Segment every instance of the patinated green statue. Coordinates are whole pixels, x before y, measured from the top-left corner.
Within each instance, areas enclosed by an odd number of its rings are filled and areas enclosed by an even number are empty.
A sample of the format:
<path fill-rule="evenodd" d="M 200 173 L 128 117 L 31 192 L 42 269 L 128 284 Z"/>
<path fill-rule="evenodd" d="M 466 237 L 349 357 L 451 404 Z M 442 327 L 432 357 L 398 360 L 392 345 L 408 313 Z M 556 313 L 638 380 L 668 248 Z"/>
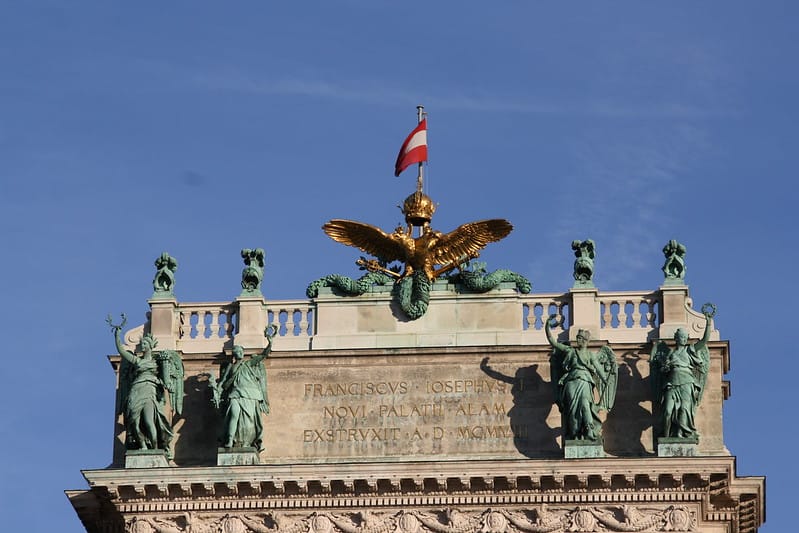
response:
<path fill-rule="evenodd" d="M 672 239 L 663 247 L 663 252 L 666 258 L 665 262 L 662 268 L 665 278 L 666 284 L 678 284 L 682 285 L 684 282 L 686 267 L 684 258 L 687 250 L 684 245 Z"/>
<path fill-rule="evenodd" d="M 241 296 L 261 296 L 261 284 L 263 279 L 265 251 L 258 247 L 257 249 L 241 249 L 241 255 L 245 263 L 245 267 L 242 272 L 242 279 L 241 283 L 242 291 Z"/>
<path fill-rule="evenodd" d="M 398 280 L 385 272 L 399 272 L 396 266 L 388 267 L 385 262 L 361 257 L 356 263 L 360 268 L 369 270 L 367 274 L 356 280 L 339 274 L 329 275 L 312 282 L 306 290 L 306 295 L 310 298 L 318 297 L 320 287 L 333 287 L 348 295 L 362 295 L 376 286 L 386 286 L 394 283 L 392 294 L 402 310 L 412 320 L 418 319 L 426 313 L 429 303 L 433 282 L 419 273 Z M 467 262 L 460 265 L 457 273 L 447 276 L 447 281 L 458 285 L 461 291 L 467 293 L 484 293 L 497 287 L 503 282 L 513 282 L 520 293 L 526 294 L 531 291 L 531 283 L 524 276 L 506 269 L 501 269 L 488 273 L 484 262 Z M 379 265 L 380 269 L 373 266 Z"/>
<path fill-rule="evenodd" d="M 238 345 L 233 347 L 232 361 L 222 369 L 219 381 L 209 375 L 209 381 L 213 394 L 213 403 L 223 416 L 223 426 L 220 445 L 225 448 L 251 447 L 263 452 L 263 426 L 262 415 L 270 412 L 267 390 L 267 376 L 262 362 L 272 350 L 272 339 L 277 330 L 273 325 L 266 329 L 267 347 L 260 353 L 245 361 L 243 348 Z"/>
<path fill-rule="evenodd" d="M 562 426 L 565 440 L 576 440 L 601 441 L 601 422 L 599 416 L 601 410 L 610 411 L 614 404 L 618 377 L 618 367 L 614 353 L 606 344 L 596 354 L 587 349 L 591 334 L 586 330 L 579 330 L 576 339 L 577 347 L 558 342 L 552 332 L 551 327 L 558 324 L 556 315 L 551 315 L 545 322 L 545 330 L 547 338 L 554 351 L 550 359 L 551 380 L 555 390 L 555 400 L 561 413 Z M 600 400 L 595 400 L 595 390 Z"/>
<path fill-rule="evenodd" d="M 166 397 L 169 396 L 173 415 L 182 414 L 184 367 L 180 356 L 177 351 L 167 350 L 156 352 L 157 340 L 147 332 L 140 340 L 141 353 L 136 354 L 126 349 L 121 340 L 120 332 L 126 321 L 124 314 L 120 325 L 113 325 L 110 315 L 106 320 L 114 333 L 117 350 L 122 359 L 119 371 L 118 410 L 123 414 L 126 431 L 126 448 L 130 450 L 162 449 L 170 460 L 172 456 L 170 445 L 173 435 L 171 418 L 166 411 Z"/>
<path fill-rule="evenodd" d="M 594 288 L 593 279 L 595 251 L 595 244 L 593 240 L 588 239 L 583 241 L 574 240 L 571 246 L 575 253 L 574 271 L 573 276 L 575 280 L 574 288 Z"/>
<path fill-rule="evenodd" d="M 515 284 L 517 290 L 523 294 L 529 294 L 532 288 L 531 282 L 523 276 L 517 273 L 507 269 L 499 269 L 489 273 L 487 270 L 487 263 L 480 261 L 472 261 L 459 265 L 459 271 L 447 277 L 450 283 L 458 284 L 472 293 L 480 293 L 487 292 L 496 288 L 503 282 L 510 282 Z"/>
<path fill-rule="evenodd" d="M 154 288 L 153 298 L 174 298 L 175 273 L 178 265 L 176 258 L 170 256 L 167 252 L 163 252 L 155 261 L 156 273 L 153 280 L 153 290 Z"/>
<path fill-rule="evenodd" d="M 711 320 L 715 313 L 715 307 L 711 304 L 705 304 L 701 309 L 707 320 L 702 338 L 694 344 L 689 344 L 687 331 L 681 327 L 674 334 L 675 347 L 671 348 L 662 341 L 654 343 L 650 359 L 650 374 L 661 422 L 659 436 L 663 437 L 684 439 L 697 442 L 699 437 L 695 421 L 696 411 L 701 402 L 707 379 L 710 361 L 709 350 L 707 346 L 711 330 Z"/>

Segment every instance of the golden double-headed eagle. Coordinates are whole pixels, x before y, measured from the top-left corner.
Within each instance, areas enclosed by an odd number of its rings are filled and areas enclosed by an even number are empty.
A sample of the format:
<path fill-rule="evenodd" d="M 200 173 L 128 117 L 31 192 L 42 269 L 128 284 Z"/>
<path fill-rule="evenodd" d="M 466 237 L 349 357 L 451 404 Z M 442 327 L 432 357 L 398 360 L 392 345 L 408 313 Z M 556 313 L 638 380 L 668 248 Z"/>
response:
<path fill-rule="evenodd" d="M 399 261 L 405 264 L 405 270 L 400 274 L 387 269 L 376 260 L 364 260 L 357 262 L 371 271 L 380 271 L 400 279 L 407 277 L 416 272 L 423 272 L 430 281 L 478 256 L 481 250 L 489 243 L 499 241 L 510 233 L 513 227 L 507 220 L 494 219 L 465 223 L 450 233 L 444 234 L 431 228 L 430 223 L 436 204 L 426 195 L 418 190 L 405 199 L 402 209 L 408 228 L 398 226 L 393 233 L 387 233 L 377 227 L 361 222 L 338 219 L 331 220 L 322 227 L 325 233 L 337 242 L 356 247 L 386 263 Z M 418 236 L 414 237 L 413 227 L 419 227 Z"/>

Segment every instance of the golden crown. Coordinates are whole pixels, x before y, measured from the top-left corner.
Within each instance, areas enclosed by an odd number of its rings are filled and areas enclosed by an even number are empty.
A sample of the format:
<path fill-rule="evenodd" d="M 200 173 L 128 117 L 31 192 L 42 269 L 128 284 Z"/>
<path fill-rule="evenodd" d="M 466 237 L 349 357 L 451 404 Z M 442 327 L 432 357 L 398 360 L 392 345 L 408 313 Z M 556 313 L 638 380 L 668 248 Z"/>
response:
<path fill-rule="evenodd" d="M 430 222 L 436 209 L 436 206 L 431 198 L 418 190 L 406 198 L 403 204 L 402 211 L 405 217 L 407 223 L 418 227 Z"/>

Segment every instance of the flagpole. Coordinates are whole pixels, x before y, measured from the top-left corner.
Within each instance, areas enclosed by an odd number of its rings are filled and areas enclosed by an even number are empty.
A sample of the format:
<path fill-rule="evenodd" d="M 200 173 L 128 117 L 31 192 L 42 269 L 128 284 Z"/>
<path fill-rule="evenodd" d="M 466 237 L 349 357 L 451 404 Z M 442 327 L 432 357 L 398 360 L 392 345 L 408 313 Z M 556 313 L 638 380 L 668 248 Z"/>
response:
<path fill-rule="evenodd" d="M 423 192 L 423 162 L 420 161 L 418 164 L 417 187 L 417 192 Z M 418 123 L 421 123 L 424 119 L 424 106 L 418 104 L 417 109 L 417 115 Z"/>

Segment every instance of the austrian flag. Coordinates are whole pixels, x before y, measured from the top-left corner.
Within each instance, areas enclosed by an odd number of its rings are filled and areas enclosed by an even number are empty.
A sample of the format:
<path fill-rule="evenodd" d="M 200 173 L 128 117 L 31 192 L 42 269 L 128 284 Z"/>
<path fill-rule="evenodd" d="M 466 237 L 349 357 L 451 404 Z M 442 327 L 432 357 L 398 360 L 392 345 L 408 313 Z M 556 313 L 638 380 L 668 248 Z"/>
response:
<path fill-rule="evenodd" d="M 427 161 L 428 156 L 427 149 L 427 136 L 426 119 L 424 119 L 418 125 L 409 135 L 404 142 L 399 152 L 395 166 L 395 176 L 399 176 L 402 171 L 412 164 Z"/>

